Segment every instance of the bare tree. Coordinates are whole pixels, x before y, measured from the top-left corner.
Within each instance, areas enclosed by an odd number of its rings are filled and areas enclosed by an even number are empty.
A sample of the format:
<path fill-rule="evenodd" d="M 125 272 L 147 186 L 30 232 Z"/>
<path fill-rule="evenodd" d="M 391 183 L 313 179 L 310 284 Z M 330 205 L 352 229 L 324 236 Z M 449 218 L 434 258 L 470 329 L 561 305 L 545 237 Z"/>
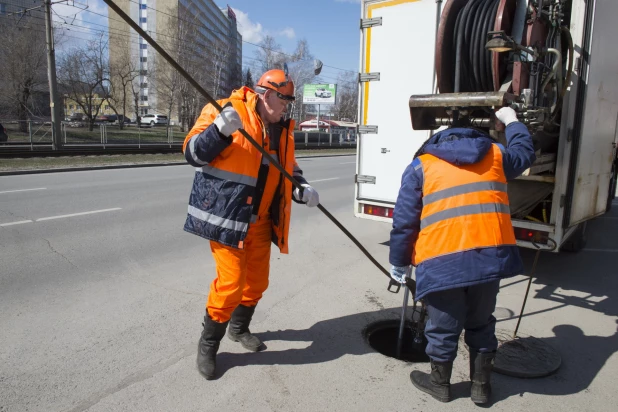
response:
<path fill-rule="evenodd" d="M 314 72 L 313 61 L 313 56 L 310 52 L 308 43 L 306 39 L 302 39 L 298 41 L 295 51 L 290 59 L 293 64 L 289 64 L 289 75 L 294 82 L 295 86 L 295 100 L 291 108 L 292 117 L 298 125 L 303 121 L 306 107 L 303 103 L 303 92 L 305 84 L 310 84 L 316 80 L 316 76 Z"/>
<path fill-rule="evenodd" d="M 168 119 L 167 132 L 168 138 L 171 126 L 170 123 L 174 110 L 178 110 L 179 119 L 182 116 L 179 109 L 180 93 L 184 79 L 168 62 L 163 59 L 159 59 L 150 74 L 152 80 L 151 85 L 155 86 L 157 99 L 157 109 L 166 113 Z M 159 39 L 160 44 L 171 56 L 182 64 L 187 62 L 182 60 L 179 56 L 183 56 L 195 48 L 188 42 L 188 30 L 192 28 L 185 23 L 179 22 L 181 25 L 171 25 L 163 30 L 163 35 Z"/>
<path fill-rule="evenodd" d="M 196 28 L 198 26 L 191 21 L 197 17 L 190 15 L 185 9 L 179 9 L 180 16 L 178 25 L 176 38 L 178 42 L 178 62 L 191 76 L 195 80 L 205 89 L 211 93 L 213 84 L 212 80 L 213 76 L 212 72 L 208 70 L 209 66 L 208 60 L 210 56 L 207 50 L 199 46 L 202 42 L 200 36 Z M 181 130 L 186 131 L 192 127 L 205 103 L 204 98 L 184 78 L 180 78 L 178 83 L 177 94 L 178 97 L 177 101 Z"/>
<path fill-rule="evenodd" d="M 140 109 L 139 105 L 140 101 L 141 87 L 139 75 L 130 82 L 131 98 L 132 98 L 133 110 L 135 114 L 136 120 L 136 125 L 138 126 L 140 125 L 141 117 L 139 109 Z"/>
<path fill-rule="evenodd" d="M 27 120 L 31 119 L 40 108 L 35 104 L 33 97 L 36 93 L 44 90 L 47 83 L 46 68 L 46 48 L 44 31 L 38 28 L 29 16 L 24 16 L 15 20 L 4 17 L 0 19 L 0 30 L 2 37 L 0 45 L 0 107 L 4 115 L 16 117 L 19 122 L 20 131 L 27 132 Z"/>
<path fill-rule="evenodd" d="M 108 101 L 111 107 L 117 115 L 122 114 L 118 118 L 120 129 L 124 129 L 125 118 L 134 99 L 134 84 L 139 75 L 139 70 L 132 58 L 128 40 L 110 36 L 110 42 L 117 51 L 114 61 L 110 62 L 109 71 L 110 76 Z"/>
<path fill-rule="evenodd" d="M 214 45 L 210 49 L 210 59 L 212 67 L 210 80 L 211 84 L 212 95 L 216 99 L 227 96 L 221 96 L 221 86 L 223 79 L 223 70 L 227 67 L 230 53 L 230 44 L 219 40 L 216 40 Z"/>
<path fill-rule="evenodd" d="M 286 56 L 282 51 L 281 47 L 272 36 L 268 35 L 259 43 L 259 49 L 255 51 L 256 61 L 256 65 L 254 68 L 256 74 L 259 74 L 258 78 L 266 71 L 277 68 L 282 69 L 283 65 L 286 60 Z"/>
<path fill-rule="evenodd" d="M 254 82 L 252 74 L 250 68 L 247 68 L 243 76 L 243 85 L 249 88 L 254 89 Z"/>
<path fill-rule="evenodd" d="M 231 69 L 229 74 L 228 81 L 231 86 L 232 90 L 240 88 L 244 85 L 244 82 L 242 70 L 242 66 L 237 64 L 233 60 L 228 64 L 231 64 Z"/>
<path fill-rule="evenodd" d="M 344 72 L 338 76 L 337 85 L 337 96 L 336 103 L 332 106 L 330 110 L 336 118 L 340 120 L 345 119 L 352 122 L 357 122 L 358 112 L 358 76 L 351 72 Z"/>
<path fill-rule="evenodd" d="M 89 131 L 93 130 L 95 120 L 103 104 L 109 97 L 109 67 L 107 58 L 108 54 L 108 40 L 102 34 L 100 37 L 90 40 L 85 47 L 75 47 L 66 52 L 59 60 L 58 68 L 58 80 L 66 95 L 82 109 L 89 122 Z"/>

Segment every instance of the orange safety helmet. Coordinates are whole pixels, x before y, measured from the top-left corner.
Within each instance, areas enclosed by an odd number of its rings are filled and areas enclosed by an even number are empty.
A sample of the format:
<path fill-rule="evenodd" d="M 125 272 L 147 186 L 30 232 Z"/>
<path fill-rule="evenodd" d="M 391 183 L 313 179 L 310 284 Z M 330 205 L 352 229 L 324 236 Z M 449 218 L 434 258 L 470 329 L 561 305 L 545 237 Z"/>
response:
<path fill-rule="evenodd" d="M 283 70 L 277 69 L 273 69 L 264 73 L 259 80 L 256 86 L 256 92 L 263 93 L 268 89 L 275 91 L 278 97 L 287 101 L 295 101 L 295 89 L 293 81 L 289 78 L 288 74 Z"/>

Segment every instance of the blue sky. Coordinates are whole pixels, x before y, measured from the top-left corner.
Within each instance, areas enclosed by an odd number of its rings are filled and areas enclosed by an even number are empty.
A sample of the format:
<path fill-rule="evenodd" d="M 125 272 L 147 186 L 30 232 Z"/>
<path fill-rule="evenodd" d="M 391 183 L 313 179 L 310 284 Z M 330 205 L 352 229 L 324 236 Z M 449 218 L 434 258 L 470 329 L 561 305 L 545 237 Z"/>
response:
<path fill-rule="evenodd" d="M 218 5 L 224 8 L 228 4 L 235 10 L 240 31 L 245 41 L 257 44 L 267 34 L 273 36 L 286 52 L 292 52 L 298 40 L 305 38 L 313 55 L 323 61 L 325 65 L 358 72 L 359 41 L 360 0 L 314 0 L 310 1 L 292 0 L 231 0 L 227 3 L 215 0 Z M 243 47 L 243 55 L 253 58 L 256 47 L 244 42 Z M 330 67 L 324 67 L 323 76 L 335 76 L 342 71 Z"/>
<path fill-rule="evenodd" d="M 256 47 L 248 43 L 258 44 L 266 34 L 273 36 L 286 52 L 292 53 L 298 40 L 306 39 L 313 55 L 323 61 L 324 65 L 332 67 L 324 67 L 322 77 L 335 79 L 341 71 L 334 67 L 358 72 L 360 0 L 214 0 L 220 8 L 232 7 L 236 13 L 240 32 L 243 36 L 243 56 L 249 57 L 244 61 L 250 63 L 255 56 Z M 70 41 L 96 34 L 96 30 L 104 30 L 107 23 L 107 5 L 101 0 L 77 0 L 53 5 L 54 19 L 70 29 L 67 33 Z"/>

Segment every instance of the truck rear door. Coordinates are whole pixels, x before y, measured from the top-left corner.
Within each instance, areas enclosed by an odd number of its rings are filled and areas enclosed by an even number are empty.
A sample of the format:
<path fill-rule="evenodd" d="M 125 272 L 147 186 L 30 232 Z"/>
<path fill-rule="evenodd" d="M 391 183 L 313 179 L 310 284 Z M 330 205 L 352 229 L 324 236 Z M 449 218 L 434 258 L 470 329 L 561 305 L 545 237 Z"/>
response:
<path fill-rule="evenodd" d="M 617 139 L 618 115 L 618 56 L 615 45 L 618 34 L 618 27 L 615 20 L 618 15 L 618 1 L 609 1 L 597 0 L 590 4 L 592 14 L 588 20 L 587 52 L 583 53 L 582 65 L 577 76 L 581 77 L 579 90 L 581 94 L 578 105 L 581 118 L 575 123 L 574 149 L 572 153 L 575 158 L 575 167 L 571 170 L 568 196 L 570 197 L 567 227 L 604 213 L 606 208 L 612 163 L 615 158 L 615 147 Z"/>
<path fill-rule="evenodd" d="M 394 204 L 399 190 L 402 173 L 410 163 L 416 151 L 429 136 L 428 131 L 413 131 L 411 124 L 408 100 L 412 94 L 432 94 L 434 43 L 436 27 L 436 2 L 432 0 L 393 0 L 389 1 L 363 1 L 363 19 L 382 18 L 381 23 L 363 30 L 361 45 L 361 73 L 379 73 L 379 80 L 361 82 L 359 113 L 359 124 L 362 132 L 363 125 L 377 126 L 377 133 L 361 133 L 359 137 L 357 174 L 360 178 L 357 184 L 357 201 L 368 200 L 386 204 Z"/>

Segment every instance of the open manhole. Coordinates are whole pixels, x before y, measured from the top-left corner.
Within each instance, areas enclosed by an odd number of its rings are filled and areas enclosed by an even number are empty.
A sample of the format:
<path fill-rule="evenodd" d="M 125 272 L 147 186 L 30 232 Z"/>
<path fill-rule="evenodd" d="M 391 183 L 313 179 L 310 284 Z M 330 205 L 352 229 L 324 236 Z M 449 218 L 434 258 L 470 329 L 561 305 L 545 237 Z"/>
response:
<path fill-rule="evenodd" d="M 415 343 L 414 338 L 416 331 L 412 322 L 407 322 L 404 327 L 402 348 L 400 357 L 397 357 L 397 346 L 400 322 L 399 320 L 387 320 L 373 323 L 367 326 L 363 332 L 364 338 L 369 345 L 378 352 L 386 356 L 405 361 L 418 363 L 423 362 L 429 362 L 429 358 L 425 352 L 427 342 L 423 333 L 421 343 Z"/>

